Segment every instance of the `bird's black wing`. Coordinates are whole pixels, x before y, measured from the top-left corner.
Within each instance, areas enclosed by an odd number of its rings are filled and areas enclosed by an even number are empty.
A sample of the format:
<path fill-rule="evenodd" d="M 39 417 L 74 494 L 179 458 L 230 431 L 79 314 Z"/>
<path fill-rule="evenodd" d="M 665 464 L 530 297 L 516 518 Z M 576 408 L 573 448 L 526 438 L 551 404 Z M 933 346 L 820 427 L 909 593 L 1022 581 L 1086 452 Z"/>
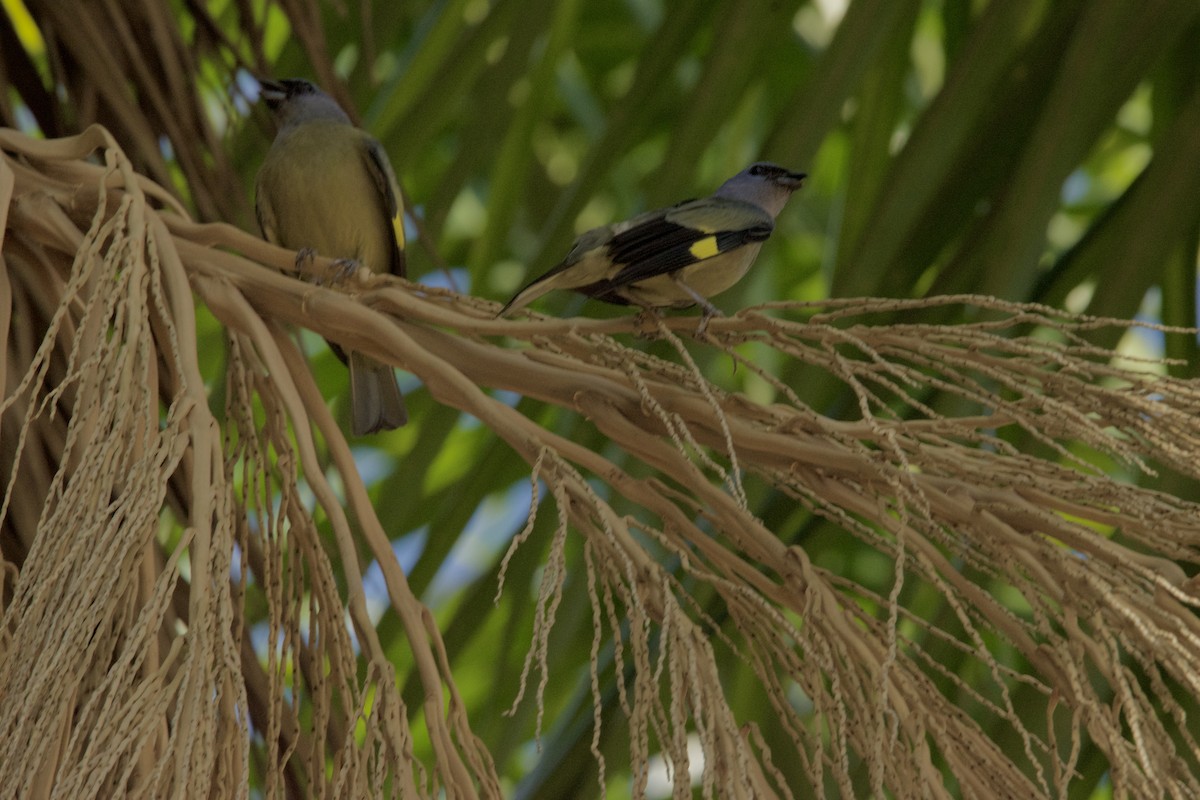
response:
<path fill-rule="evenodd" d="M 270 243 L 279 246 L 275 217 L 274 213 L 265 194 L 262 189 L 260 180 L 256 187 L 255 209 L 257 221 L 263 238 Z"/>
<path fill-rule="evenodd" d="M 687 201 L 676 206 L 635 219 L 633 225 L 612 237 L 607 246 L 607 253 L 612 262 L 620 267 L 602 288 L 609 290 L 677 271 L 691 265 L 750 243 L 762 241 L 769 237 L 774 227 L 773 218 L 764 210 L 747 202 L 719 197 Z"/>
<path fill-rule="evenodd" d="M 364 133 L 364 153 L 367 167 L 385 202 L 393 239 L 395 246 L 393 263 L 388 271 L 401 277 L 406 277 L 405 241 L 402 198 L 398 183 L 387 155 L 382 146 L 378 141 Z"/>

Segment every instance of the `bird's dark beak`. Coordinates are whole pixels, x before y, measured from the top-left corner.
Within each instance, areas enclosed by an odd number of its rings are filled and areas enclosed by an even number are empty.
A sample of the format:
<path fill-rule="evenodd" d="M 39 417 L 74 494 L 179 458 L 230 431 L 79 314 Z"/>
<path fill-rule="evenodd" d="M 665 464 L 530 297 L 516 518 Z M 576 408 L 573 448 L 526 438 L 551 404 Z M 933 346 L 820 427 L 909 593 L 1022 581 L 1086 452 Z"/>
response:
<path fill-rule="evenodd" d="M 258 78 L 260 89 L 260 98 L 273 110 L 275 109 L 287 99 L 288 95 L 287 89 L 283 84 L 273 80 L 264 78 Z"/>
<path fill-rule="evenodd" d="M 777 184 L 790 191 L 794 191 L 802 187 L 804 181 L 807 177 L 807 174 L 802 172 L 787 172 L 776 179 Z"/>

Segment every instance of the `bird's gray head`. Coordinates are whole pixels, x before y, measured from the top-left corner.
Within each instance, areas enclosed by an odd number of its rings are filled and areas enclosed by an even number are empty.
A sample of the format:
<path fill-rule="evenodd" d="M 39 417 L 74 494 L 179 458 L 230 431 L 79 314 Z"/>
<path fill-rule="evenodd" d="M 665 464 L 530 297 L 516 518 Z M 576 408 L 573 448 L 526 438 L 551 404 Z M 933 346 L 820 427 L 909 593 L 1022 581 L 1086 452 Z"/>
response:
<path fill-rule="evenodd" d="M 278 80 L 260 79 L 260 96 L 278 120 L 280 132 L 301 123 L 321 119 L 350 123 L 350 119 L 333 98 L 328 95 L 311 82 L 301 79 L 288 78 Z"/>
<path fill-rule="evenodd" d="M 792 193 L 801 187 L 806 177 L 805 173 L 793 172 L 770 162 L 757 162 L 728 180 L 714 193 L 718 196 L 736 199 L 751 203 L 762 208 L 774 217 L 780 213 Z"/>

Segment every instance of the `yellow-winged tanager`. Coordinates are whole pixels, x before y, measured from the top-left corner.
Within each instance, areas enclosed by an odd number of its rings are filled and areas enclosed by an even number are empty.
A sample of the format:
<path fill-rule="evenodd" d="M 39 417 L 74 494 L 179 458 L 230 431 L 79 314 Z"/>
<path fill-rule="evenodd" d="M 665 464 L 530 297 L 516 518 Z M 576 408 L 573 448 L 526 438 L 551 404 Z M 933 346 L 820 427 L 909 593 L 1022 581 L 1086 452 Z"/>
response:
<path fill-rule="evenodd" d="M 313 251 L 325 257 L 350 261 L 376 272 L 405 276 L 403 213 L 401 194 L 387 155 L 378 141 L 354 125 L 338 103 L 310 82 L 301 79 L 261 80 L 261 96 L 275 116 L 280 128 L 257 176 L 256 209 L 261 232 L 270 243 L 302 252 Z M 407 412 L 392 367 L 355 352 L 348 353 L 330 343 L 336 355 L 350 367 L 352 433 L 360 435 L 396 428 L 407 423 Z"/>
<path fill-rule="evenodd" d="M 629 220 L 587 231 L 578 237 L 565 260 L 518 292 L 500 312 L 500 317 L 521 308 L 552 289 L 571 289 L 606 302 L 650 308 L 680 308 L 698 304 L 704 309 L 704 320 L 720 313 L 707 299 L 731 287 L 747 272 L 774 227 L 774 221 L 793 192 L 801 186 L 806 176 L 770 163 L 757 162 L 724 183 L 713 195 L 638 215 Z"/>

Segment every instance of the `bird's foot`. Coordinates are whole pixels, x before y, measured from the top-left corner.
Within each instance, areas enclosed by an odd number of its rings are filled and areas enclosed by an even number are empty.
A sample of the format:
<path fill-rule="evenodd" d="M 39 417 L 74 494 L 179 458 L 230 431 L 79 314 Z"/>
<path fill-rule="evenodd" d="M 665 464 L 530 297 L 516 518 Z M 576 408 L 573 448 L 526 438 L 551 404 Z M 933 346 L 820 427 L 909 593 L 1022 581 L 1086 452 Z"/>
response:
<path fill-rule="evenodd" d="M 710 320 L 714 317 L 720 317 L 724 316 L 723 312 L 706 302 L 702 305 L 703 310 L 695 335 L 697 338 L 701 338 L 705 335 Z"/>
<path fill-rule="evenodd" d="M 359 262 L 353 259 L 337 259 L 332 264 L 328 275 L 331 284 L 336 284 L 344 282 L 356 274 L 360 266 Z"/>
<path fill-rule="evenodd" d="M 306 247 L 296 251 L 295 262 L 295 267 L 298 277 L 303 280 L 309 282 L 315 282 L 313 266 L 317 254 L 315 250 L 311 248 Z"/>
<path fill-rule="evenodd" d="M 703 310 L 702 316 L 698 327 L 696 331 L 696 337 L 702 337 L 706 330 L 709 320 L 715 316 L 723 316 L 722 312 L 710 303 L 708 299 L 688 285 L 680 278 L 676 274 L 673 278 L 676 285 L 693 299 Z"/>
<path fill-rule="evenodd" d="M 353 259 L 338 259 L 333 261 L 328 269 L 319 274 L 315 267 L 315 260 L 318 254 L 314 249 L 305 247 L 297 251 L 295 264 L 298 275 L 301 279 L 318 286 L 335 285 L 344 282 L 355 274 L 360 266 L 359 262 Z"/>

